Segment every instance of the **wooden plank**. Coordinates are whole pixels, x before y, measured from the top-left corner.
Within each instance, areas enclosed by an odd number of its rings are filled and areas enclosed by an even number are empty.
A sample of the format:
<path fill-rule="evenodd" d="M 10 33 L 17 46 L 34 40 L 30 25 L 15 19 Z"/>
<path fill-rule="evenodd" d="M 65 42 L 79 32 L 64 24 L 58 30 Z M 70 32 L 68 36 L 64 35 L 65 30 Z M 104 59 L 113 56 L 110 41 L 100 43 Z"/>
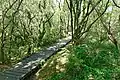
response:
<path fill-rule="evenodd" d="M 6 71 L 11 71 L 17 73 L 21 73 L 26 74 L 24 73 L 31 71 L 27 69 L 16 68 L 11 69 Z"/>
<path fill-rule="evenodd" d="M 17 72 L 11 71 L 5 71 L 4 74 L 9 74 L 20 77 L 24 76 L 26 73 Z"/>
<path fill-rule="evenodd" d="M 19 80 L 19 79 L 11 77 L 0 75 L 0 80 Z"/>
<path fill-rule="evenodd" d="M 21 79 L 17 76 L 12 75 L 10 74 L 0 73 L 0 80 L 19 80 Z"/>

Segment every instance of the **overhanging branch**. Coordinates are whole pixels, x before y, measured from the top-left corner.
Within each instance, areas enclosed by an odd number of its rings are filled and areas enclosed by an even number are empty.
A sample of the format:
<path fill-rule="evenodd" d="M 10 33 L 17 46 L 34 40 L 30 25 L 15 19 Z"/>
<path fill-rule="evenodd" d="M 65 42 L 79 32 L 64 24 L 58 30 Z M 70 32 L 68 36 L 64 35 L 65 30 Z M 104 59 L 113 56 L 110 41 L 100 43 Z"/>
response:
<path fill-rule="evenodd" d="M 83 32 L 81 33 L 83 34 L 89 31 L 93 24 L 105 13 L 108 7 L 108 4 L 110 0 L 108 0 L 106 4 L 105 10 L 100 14 L 102 15 L 100 15 L 89 25 L 87 29 Z"/>
<path fill-rule="evenodd" d="M 113 0 L 112 0 L 115 6 L 119 8 L 120 8 L 120 6 L 118 6 L 116 2 Z"/>

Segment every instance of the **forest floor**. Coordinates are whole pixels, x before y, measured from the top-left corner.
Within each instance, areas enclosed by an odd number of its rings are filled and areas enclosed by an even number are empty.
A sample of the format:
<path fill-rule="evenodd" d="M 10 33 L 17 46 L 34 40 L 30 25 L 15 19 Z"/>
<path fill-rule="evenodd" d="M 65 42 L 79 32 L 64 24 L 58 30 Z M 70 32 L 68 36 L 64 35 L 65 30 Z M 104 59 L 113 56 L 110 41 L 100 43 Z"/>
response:
<path fill-rule="evenodd" d="M 70 52 L 68 49 L 71 44 L 67 45 L 64 49 L 63 47 L 61 51 L 60 51 L 55 55 L 50 58 L 44 65 L 36 74 L 36 80 L 45 80 L 50 78 L 50 76 L 54 75 L 56 72 L 56 74 L 60 72 L 63 72 L 65 69 L 65 65 L 68 61 L 68 57 Z"/>

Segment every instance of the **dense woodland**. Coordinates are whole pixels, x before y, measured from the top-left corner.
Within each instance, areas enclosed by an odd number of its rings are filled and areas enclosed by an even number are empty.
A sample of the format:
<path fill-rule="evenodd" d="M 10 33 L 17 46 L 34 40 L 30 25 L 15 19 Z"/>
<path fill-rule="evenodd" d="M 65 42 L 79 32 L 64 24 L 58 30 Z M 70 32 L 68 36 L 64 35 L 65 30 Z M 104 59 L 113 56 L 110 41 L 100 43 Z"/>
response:
<path fill-rule="evenodd" d="M 59 39 L 66 38 L 64 37 L 72 36 L 71 44 L 68 49 L 69 51 L 68 61 L 66 64 L 66 70 L 62 72 L 56 73 L 51 75 L 48 80 L 120 80 L 120 51 L 119 53 L 120 47 L 120 12 L 120 1 L 118 0 L 0 0 L 0 65 L 6 65 L 10 66 L 15 64 L 27 56 L 29 56 L 35 52 L 41 50 L 41 48 L 48 46 L 54 43 Z"/>

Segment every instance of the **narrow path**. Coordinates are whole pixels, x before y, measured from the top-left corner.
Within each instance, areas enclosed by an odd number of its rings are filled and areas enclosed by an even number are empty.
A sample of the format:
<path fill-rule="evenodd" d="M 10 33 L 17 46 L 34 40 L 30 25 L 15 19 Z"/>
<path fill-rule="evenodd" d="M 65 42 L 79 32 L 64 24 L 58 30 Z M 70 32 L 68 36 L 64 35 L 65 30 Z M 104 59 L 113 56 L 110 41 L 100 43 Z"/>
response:
<path fill-rule="evenodd" d="M 58 51 L 60 50 L 60 48 L 64 47 L 66 45 L 71 41 L 71 37 L 67 37 L 69 38 L 65 38 L 61 40 L 60 40 L 56 43 L 49 47 L 44 49 L 37 53 L 35 53 L 31 56 L 25 59 L 18 63 L 12 68 L 8 70 L 3 73 L 0 73 L 0 80 L 25 80 L 34 73 L 38 71 L 37 70 L 41 68 L 42 63 L 43 63 Z"/>

